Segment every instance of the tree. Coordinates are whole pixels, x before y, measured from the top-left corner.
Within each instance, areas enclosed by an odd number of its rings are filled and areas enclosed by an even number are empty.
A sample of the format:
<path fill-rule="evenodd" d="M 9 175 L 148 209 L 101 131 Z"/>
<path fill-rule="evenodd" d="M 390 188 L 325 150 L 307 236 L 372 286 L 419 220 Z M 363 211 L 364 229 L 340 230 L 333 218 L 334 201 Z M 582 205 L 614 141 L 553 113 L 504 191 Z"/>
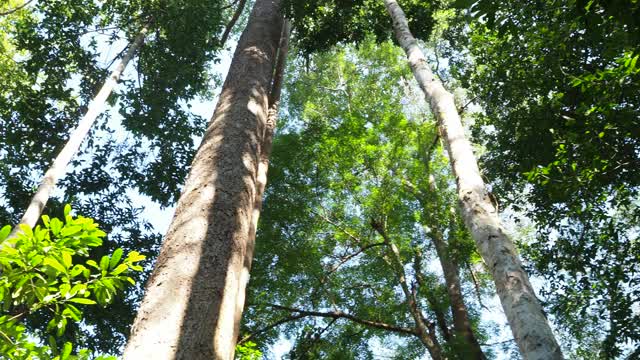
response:
<path fill-rule="evenodd" d="M 260 146 L 267 127 L 268 98 L 283 21 L 279 1 L 257 0 L 247 25 L 240 39 L 215 112 L 193 162 L 173 219 L 149 282 L 124 353 L 124 358 L 135 359 L 146 358 L 229 359 L 233 356 L 244 299 L 244 289 L 249 276 L 250 262 L 245 256 L 254 243 L 249 237 L 256 194 L 256 180 L 260 157 Z"/>
<path fill-rule="evenodd" d="M 639 305 L 638 271 L 640 251 L 635 230 L 639 214 L 638 191 L 639 106 L 638 20 L 640 8 L 637 3 L 626 1 L 546 1 L 531 3 L 486 0 L 473 6 L 473 16 L 464 8 L 459 14 L 459 23 L 447 33 L 453 47 L 468 52 L 464 55 L 451 51 L 453 73 L 482 108 L 482 112 L 474 114 L 474 137 L 488 149 L 482 159 L 485 169 L 492 174 L 493 189 L 501 203 L 508 204 L 534 222 L 537 228 L 535 236 L 522 243 L 523 257 L 529 261 L 531 271 L 544 280 L 543 294 L 548 302 L 548 310 L 575 341 L 565 345 L 582 353 L 599 353 L 602 358 L 617 358 L 640 341 L 638 313 L 633 311 Z"/>
<path fill-rule="evenodd" d="M 539 301 L 522 266 L 514 245 L 505 232 L 481 175 L 473 152 L 465 134 L 452 94 L 446 91 L 439 80 L 434 76 L 416 40 L 410 32 L 405 14 L 395 0 L 383 0 L 392 19 L 397 40 L 405 51 L 415 77 L 428 100 L 442 130 L 458 189 L 458 196 L 463 217 L 478 246 L 480 253 L 489 267 L 494 279 L 497 291 L 522 355 L 528 359 L 559 359 L 563 358 L 560 348 L 550 328 Z"/>
<path fill-rule="evenodd" d="M 116 85 L 122 74 L 138 49 L 143 43 L 148 31 L 148 24 L 140 32 L 134 40 L 130 43 L 126 52 L 91 103 L 86 113 L 76 127 L 71 133 L 67 142 L 55 159 L 45 174 L 38 189 L 31 200 L 19 223 L 27 226 L 33 228 L 42 214 L 43 210 L 51 195 L 59 178 L 63 176 L 67 167 L 85 139 L 91 128 L 102 111 L 109 96 Z M 16 227 L 10 237 L 12 237 L 23 227 Z"/>
<path fill-rule="evenodd" d="M 255 341 L 263 348 L 282 335 L 296 340 L 290 358 L 349 358 L 368 359 L 374 356 L 369 342 L 379 339 L 386 347 L 395 348 L 397 358 L 415 358 L 431 352 L 436 356 L 464 359 L 469 357 L 469 345 L 451 326 L 451 302 L 442 278 L 430 269 L 438 258 L 432 247 L 433 235 L 421 227 L 426 220 L 434 227 L 442 227 L 445 239 L 451 241 L 452 256 L 468 262 L 473 248 L 467 233 L 459 230 L 449 231 L 453 192 L 437 191 L 426 201 L 441 204 L 422 209 L 408 183 L 422 187 L 425 168 L 421 155 L 428 146 L 417 140 L 424 136 L 434 137 L 435 124 L 421 113 L 407 114 L 401 103 L 412 101 L 397 85 L 411 75 L 402 64 L 399 49 L 388 42 L 377 43 L 370 39 L 355 47 L 341 47 L 310 57 L 307 67 L 292 65 L 287 92 L 285 114 L 275 145 L 270 184 L 265 201 L 266 210 L 260 224 L 256 263 L 252 271 L 242 342 Z M 450 180 L 442 152 L 433 149 L 429 162 L 434 175 L 442 185 Z M 478 324 L 476 301 L 465 293 L 474 334 L 485 340 L 485 324 Z M 469 276 L 461 278 L 467 290 L 473 286 Z M 394 252 L 394 247 L 399 251 L 399 261 Z"/>
<path fill-rule="evenodd" d="M 109 237 L 90 255 L 95 261 L 119 248 L 129 251 L 135 250 L 154 258 L 161 238 L 141 216 L 143 204 L 129 196 L 133 191 L 156 199 L 166 207 L 176 198 L 194 152 L 194 138 L 202 134 L 204 121 L 184 104 L 196 97 L 208 94 L 215 79 L 208 71 L 209 65 L 217 60 L 222 28 L 235 9 L 218 0 L 183 3 L 137 2 L 111 0 L 89 4 L 83 1 L 38 2 L 0 18 L 0 94 L 0 173 L 0 189 L 4 200 L 0 207 L 0 223 L 17 223 L 27 206 L 40 178 L 67 140 L 72 128 L 84 113 L 118 55 L 110 54 L 111 48 L 125 47 L 121 40 L 134 38 L 149 17 L 156 19 L 144 46 L 123 78 L 121 89 L 108 98 L 108 105 L 120 105 L 124 116 L 123 122 L 112 110 L 99 117 L 87 141 L 83 143 L 66 176 L 60 179 L 58 190 L 47 206 L 47 215 L 62 216 L 64 203 L 72 203 L 78 211 L 99 221 Z M 70 323 L 64 336 L 83 346 L 103 352 L 113 352 L 123 345 L 141 292 L 137 287 L 126 288 L 126 294 L 116 299 L 109 314 L 93 306 L 86 310 L 83 328 Z M 148 273 L 131 274 L 138 281 L 144 282 Z M 181 21 L 186 13 L 191 14 L 192 21 Z M 29 321 L 36 326 L 37 318 Z"/>

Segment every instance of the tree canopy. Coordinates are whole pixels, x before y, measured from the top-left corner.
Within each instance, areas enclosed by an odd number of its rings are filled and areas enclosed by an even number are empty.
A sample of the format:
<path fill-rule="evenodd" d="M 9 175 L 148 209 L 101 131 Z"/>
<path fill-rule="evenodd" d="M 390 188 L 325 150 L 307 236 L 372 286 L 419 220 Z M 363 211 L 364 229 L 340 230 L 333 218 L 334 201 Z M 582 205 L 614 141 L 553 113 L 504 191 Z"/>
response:
<path fill-rule="evenodd" d="M 270 358 L 278 345 L 288 347 L 287 359 L 304 359 L 443 358 L 518 358 L 518 350 L 500 316 L 495 315 L 496 292 L 489 265 L 483 261 L 459 211 L 455 180 L 439 123 L 428 108 L 393 34 L 393 23 L 382 0 L 282 0 L 282 14 L 292 21 L 292 46 L 269 169 L 236 357 L 244 359 Z M 16 224 L 41 178 L 130 41 L 145 27 L 149 30 L 142 47 L 59 186 L 38 226 L 13 239 L 0 230 L 0 355 L 13 359 L 85 358 L 99 354 L 120 355 L 162 240 L 143 210 L 151 206 L 170 209 L 177 203 L 198 143 L 209 125 L 193 108 L 215 99 L 223 78 L 211 68 L 227 60 L 224 49 L 235 44 L 235 21 L 246 22 L 254 1 L 235 0 L 157 1 L 7 0 L 0 5 L 0 224 Z M 640 199 L 640 2 L 633 0 L 446 1 L 401 0 L 411 31 L 433 62 L 429 66 L 453 93 L 492 199 L 511 231 L 526 267 L 566 355 L 576 359 L 630 359 L 640 354 Z M 68 203 L 82 216 L 71 216 Z"/>

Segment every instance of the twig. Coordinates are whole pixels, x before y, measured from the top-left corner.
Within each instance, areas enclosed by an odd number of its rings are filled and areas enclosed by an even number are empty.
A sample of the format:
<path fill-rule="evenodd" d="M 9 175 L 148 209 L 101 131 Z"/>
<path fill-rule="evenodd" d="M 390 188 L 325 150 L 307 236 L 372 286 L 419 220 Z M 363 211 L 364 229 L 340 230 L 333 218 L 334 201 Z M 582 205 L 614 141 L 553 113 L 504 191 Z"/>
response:
<path fill-rule="evenodd" d="M 12 9 L 1 12 L 0 11 L 0 16 L 4 16 L 9 15 L 16 12 L 30 4 L 33 0 L 27 0 L 27 1 L 23 3 L 23 4 Z"/>

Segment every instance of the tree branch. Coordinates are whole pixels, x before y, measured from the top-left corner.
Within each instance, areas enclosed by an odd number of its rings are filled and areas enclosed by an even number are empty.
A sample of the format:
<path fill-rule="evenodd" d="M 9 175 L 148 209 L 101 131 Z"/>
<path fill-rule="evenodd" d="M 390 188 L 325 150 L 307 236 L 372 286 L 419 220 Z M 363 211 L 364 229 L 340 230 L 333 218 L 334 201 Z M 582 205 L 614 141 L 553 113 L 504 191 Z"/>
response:
<path fill-rule="evenodd" d="M 285 323 L 297 320 L 305 317 L 308 315 L 300 314 L 296 314 L 283 318 L 280 320 L 268 325 L 254 332 L 247 335 L 238 341 L 237 344 L 241 344 L 259 335 L 279 326 Z"/>
<path fill-rule="evenodd" d="M 319 216 L 326 222 L 332 225 L 341 231 L 352 239 L 358 243 L 362 243 L 362 240 L 350 232 L 339 224 L 332 220 L 327 216 L 320 213 L 314 210 L 312 210 L 313 213 Z"/>
<path fill-rule="evenodd" d="M 417 336 L 417 332 L 413 329 L 389 324 L 382 322 L 362 319 L 342 311 L 335 311 L 325 312 L 304 310 L 275 304 L 263 303 L 261 304 L 254 304 L 258 306 L 266 306 L 274 309 L 296 313 L 298 318 L 309 317 L 322 317 L 334 319 L 346 319 L 359 324 L 374 328 L 407 335 Z"/>
<path fill-rule="evenodd" d="M 231 32 L 237 21 L 241 15 L 244 9 L 246 2 L 246 0 L 240 0 L 240 1 L 237 8 L 232 17 L 227 25 L 223 34 L 220 41 L 220 45 L 222 46 L 226 43 Z"/>
<path fill-rule="evenodd" d="M 332 267 L 325 276 L 328 276 L 337 271 L 339 267 L 340 267 L 355 257 L 359 255 L 365 251 L 374 247 L 386 245 L 386 243 L 384 242 L 379 242 L 377 243 L 373 243 L 362 247 L 357 251 L 344 257 L 342 257 L 342 260 L 337 264 Z"/>
<path fill-rule="evenodd" d="M 16 7 L 12 9 L 7 10 L 0 12 L 0 16 L 4 16 L 9 15 L 16 12 L 30 4 L 34 0 L 28 0 L 23 3 L 23 4 Z"/>

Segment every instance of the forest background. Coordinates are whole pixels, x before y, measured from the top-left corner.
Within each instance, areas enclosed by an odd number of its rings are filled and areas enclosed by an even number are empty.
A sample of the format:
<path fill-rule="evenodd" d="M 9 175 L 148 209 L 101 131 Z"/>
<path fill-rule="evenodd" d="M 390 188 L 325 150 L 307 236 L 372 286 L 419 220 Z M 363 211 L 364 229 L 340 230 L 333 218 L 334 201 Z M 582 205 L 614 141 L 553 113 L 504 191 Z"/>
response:
<path fill-rule="evenodd" d="M 459 274 L 458 285 L 474 337 L 486 357 L 517 357 L 517 347 L 486 309 L 498 307 L 491 279 L 456 209 L 455 185 L 440 134 L 400 49 L 391 43 L 392 31 L 381 1 L 314 1 L 287 5 L 293 24 L 292 45 L 251 277 L 238 356 L 256 356 L 286 338 L 289 358 L 418 358 L 432 355 L 423 338 L 405 330 L 414 325 L 412 297 L 446 353 L 463 355 L 455 326 L 454 295 L 448 291 L 447 265 Z M 493 195 L 515 239 L 566 355 L 573 358 L 632 358 L 638 354 L 640 311 L 640 249 L 638 243 L 638 79 L 638 1 L 430 2 L 413 0 L 401 2 L 437 76 L 453 91 Z M 0 103 L 2 224 L 16 224 L 40 179 L 102 83 L 120 51 L 153 16 L 148 36 L 101 117 L 45 210 L 52 217 L 66 217 L 65 204 L 72 204 L 76 213 L 96 219 L 109 237 L 89 255 L 98 261 L 118 248 L 147 255 L 146 271 L 129 273 L 140 285 L 145 282 L 161 243 L 162 223 L 176 201 L 207 119 L 223 75 L 214 64 L 229 62 L 222 49 L 232 47 L 254 3 L 241 1 L 143 2 L 11 1 L 0 6 Z M 71 322 L 50 342 L 51 350 L 68 343 L 100 353 L 117 355 L 123 348 L 143 287 L 135 286 L 111 300 L 108 311 L 82 303 L 82 322 Z M 31 336 L 47 339 L 52 314 L 36 310 L 22 321 Z M 17 285 L 7 280 L 5 294 L 15 294 Z M 236 27 L 230 21 L 238 9 L 244 9 Z M 235 28 L 227 44 L 223 33 Z"/>

